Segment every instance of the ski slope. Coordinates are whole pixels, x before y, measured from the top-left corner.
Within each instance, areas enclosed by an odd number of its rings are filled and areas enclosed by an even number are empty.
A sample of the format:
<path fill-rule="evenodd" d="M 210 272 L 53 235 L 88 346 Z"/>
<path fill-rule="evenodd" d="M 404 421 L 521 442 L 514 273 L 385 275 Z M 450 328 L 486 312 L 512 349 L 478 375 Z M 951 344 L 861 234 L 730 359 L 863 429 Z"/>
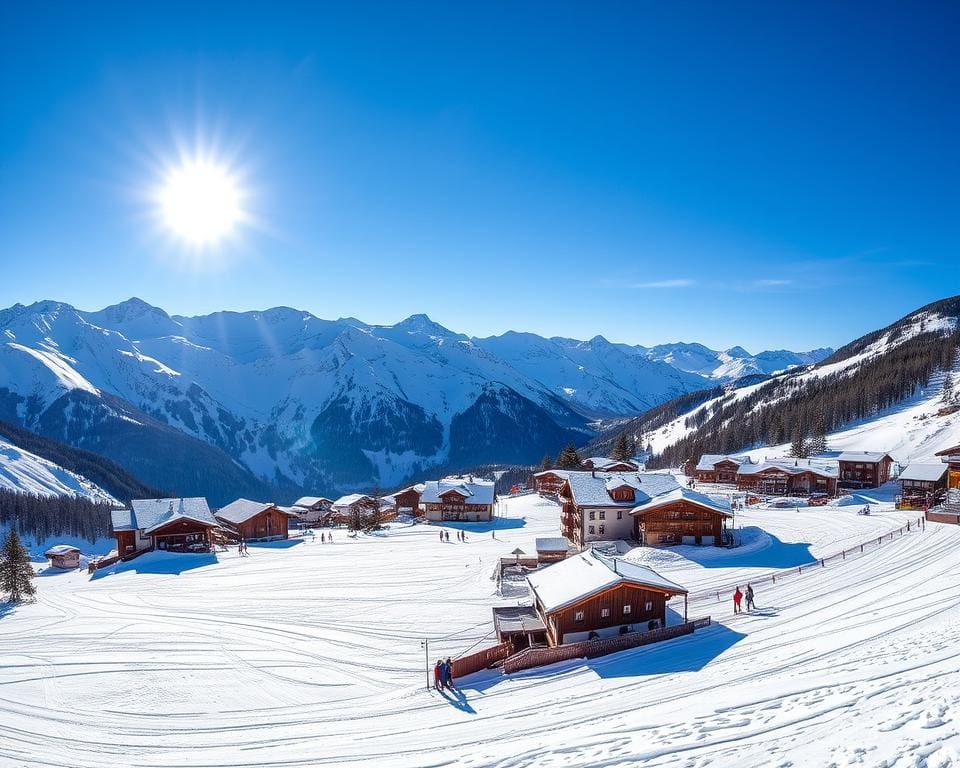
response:
<path fill-rule="evenodd" d="M 44 496 L 73 496 L 87 498 L 95 502 L 103 502 L 121 505 L 114 497 L 91 481 L 80 475 L 21 448 L 0 438 L 0 488 Z"/>
<path fill-rule="evenodd" d="M 505 604 L 490 578 L 498 557 L 558 531 L 559 507 L 532 496 L 507 501 L 492 538 L 490 526 L 466 525 L 468 542 L 440 543 L 436 526 L 399 526 L 381 534 L 350 539 L 338 531 L 333 545 L 313 540 L 251 547 L 251 557 L 153 554 L 92 576 L 79 572 L 38 576 L 39 602 L 0 614 L 0 766 L 20 766 L 517 766 L 960 766 L 960 590 L 960 528 L 930 524 L 845 563 L 815 569 L 759 588 L 755 615 L 732 617 L 726 600 L 692 600 L 691 616 L 713 614 L 716 624 L 691 636 L 590 661 L 577 660 L 509 676 L 487 671 L 460 680 L 457 696 L 426 692 L 422 639 L 430 638 L 430 660 L 491 643 L 490 606 Z M 758 531 L 740 551 L 645 551 L 659 570 L 695 591 L 793 566 L 900 526 L 911 516 L 882 505 L 873 516 L 857 516 L 854 507 L 752 511 L 738 520 L 741 529 Z"/>

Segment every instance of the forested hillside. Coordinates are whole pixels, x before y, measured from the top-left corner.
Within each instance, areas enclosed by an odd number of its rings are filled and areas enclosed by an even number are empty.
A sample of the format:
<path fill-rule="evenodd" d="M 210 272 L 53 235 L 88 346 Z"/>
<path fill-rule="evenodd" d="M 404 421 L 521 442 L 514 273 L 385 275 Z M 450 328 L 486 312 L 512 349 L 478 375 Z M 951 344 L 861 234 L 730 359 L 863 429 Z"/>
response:
<path fill-rule="evenodd" d="M 91 542 L 111 536 L 109 504 L 92 502 L 88 499 L 75 497 L 49 497 L 17 492 L 0 488 L 0 530 L 16 526 L 21 535 L 42 542 L 58 536 L 79 537 Z"/>

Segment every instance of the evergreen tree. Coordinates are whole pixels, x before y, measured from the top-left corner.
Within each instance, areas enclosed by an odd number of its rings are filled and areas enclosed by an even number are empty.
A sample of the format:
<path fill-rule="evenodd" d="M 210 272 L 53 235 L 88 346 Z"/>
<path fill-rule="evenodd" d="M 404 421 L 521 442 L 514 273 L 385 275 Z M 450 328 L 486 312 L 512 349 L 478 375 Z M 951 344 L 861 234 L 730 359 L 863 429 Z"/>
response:
<path fill-rule="evenodd" d="M 0 592 L 7 593 L 9 603 L 19 604 L 35 596 L 36 589 L 32 581 L 34 574 L 28 553 L 21 542 L 15 528 L 11 528 L 10 532 L 5 540 L 0 558 Z"/>
<path fill-rule="evenodd" d="M 817 412 L 813 435 L 807 447 L 808 455 L 818 455 L 823 453 L 828 450 L 827 437 L 827 431 L 825 419 L 822 409 Z"/>
<path fill-rule="evenodd" d="M 542 460 L 541 465 L 541 470 L 544 471 L 552 469 L 554 465 L 553 458 L 549 454 L 545 454 Z"/>
<path fill-rule="evenodd" d="M 574 470 L 580 467 L 581 460 L 578 452 L 572 441 L 559 453 L 555 465 L 559 469 L 570 470 Z"/>
<path fill-rule="evenodd" d="M 791 457 L 800 458 L 805 458 L 809 456 L 809 444 L 802 432 L 798 431 L 795 434 L 791 444 L 790 455 Z"/>
<path fill-rule="evenodd" d="M 612 458 L 622 461 L 626 461 L 632 458 L 633 453 L 626 432 L 621 432 L 617 439 L 612 452 Z"/>
<path fill-rule="evenodd" d="M 951 374 L 948 372 L 944 378 L 942 390 L 942 402 L 947 405 L 952 404 L 954 397 L 954 383 Z"/>

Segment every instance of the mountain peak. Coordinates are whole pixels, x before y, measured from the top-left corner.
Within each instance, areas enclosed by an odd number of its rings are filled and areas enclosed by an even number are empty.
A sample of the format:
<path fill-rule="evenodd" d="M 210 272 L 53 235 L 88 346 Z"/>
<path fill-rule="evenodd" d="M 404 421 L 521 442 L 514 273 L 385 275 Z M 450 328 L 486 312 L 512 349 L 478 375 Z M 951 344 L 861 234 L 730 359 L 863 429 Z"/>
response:
<path fill-rule="evenodd" d="M 746 350 L 740 346 L 735 346 L 726 350 L 726 354 L 731 357 L 738 358 L 748 358 L 753 356 Z"/>

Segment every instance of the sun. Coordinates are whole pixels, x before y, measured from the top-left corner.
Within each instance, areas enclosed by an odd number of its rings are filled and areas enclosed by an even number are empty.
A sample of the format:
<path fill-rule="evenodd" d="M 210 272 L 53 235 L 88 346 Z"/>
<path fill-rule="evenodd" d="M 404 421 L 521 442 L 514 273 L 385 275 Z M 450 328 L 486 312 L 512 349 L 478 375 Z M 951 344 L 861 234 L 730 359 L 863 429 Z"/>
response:
<path fill-rule="evenodd" d="M 206 160 L 190 160 L 168 171 L 159 190 L 158 199 L 163 224 L 173 234 L 194 246 L 207 246 L 216 244 L 232 234 L 244 217 L 242 206 L 242 192 L 236 179 L 225 166 Z"/>

